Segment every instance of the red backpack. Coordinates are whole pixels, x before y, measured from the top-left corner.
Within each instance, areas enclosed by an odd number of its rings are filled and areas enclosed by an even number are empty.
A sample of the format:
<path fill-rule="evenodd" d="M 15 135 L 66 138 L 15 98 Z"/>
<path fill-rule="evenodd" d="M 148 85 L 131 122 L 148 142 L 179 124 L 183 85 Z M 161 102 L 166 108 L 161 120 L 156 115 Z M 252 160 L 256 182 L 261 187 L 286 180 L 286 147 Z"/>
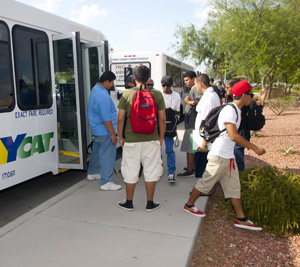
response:
<path fill-rule="evenodd" d="M 155 102 L 154 97 L 150 92 L 150 90 L 144 89 L 141 87 L 136 93 L 132 102 L 131 110 L 130 119 L 132 130 L 132 132 L 136 133 L 145 134 L 152 134 L 155 130 L 156 121 L 157 113 L 157 107 Z"/>

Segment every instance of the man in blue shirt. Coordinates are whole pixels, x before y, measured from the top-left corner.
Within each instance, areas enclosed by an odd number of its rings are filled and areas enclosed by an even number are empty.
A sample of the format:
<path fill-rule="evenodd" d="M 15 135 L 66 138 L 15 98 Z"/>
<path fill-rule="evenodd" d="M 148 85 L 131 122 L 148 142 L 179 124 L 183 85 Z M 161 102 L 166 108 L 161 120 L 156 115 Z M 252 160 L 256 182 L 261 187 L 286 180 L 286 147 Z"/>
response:
<path fill-rule="evenodd" d="M 117 138 L 116 134 L 117 116 L 116 108 L 109 94 L 109 90 L 114 84 L 116 77 L 114 73 L 110 71 L 107 71 L 102 74 L 98 83 L 93 87 L 89 98 L 88 109 L 88 118 L 91 131 L 94 139 L 88 170 L 88 180 L 100 179 L 100 190 L 109 191 L 113 191 L 121 189 L 121 186 L 113 183 L 114 174 L 113 173 L 115 163 Z"/>

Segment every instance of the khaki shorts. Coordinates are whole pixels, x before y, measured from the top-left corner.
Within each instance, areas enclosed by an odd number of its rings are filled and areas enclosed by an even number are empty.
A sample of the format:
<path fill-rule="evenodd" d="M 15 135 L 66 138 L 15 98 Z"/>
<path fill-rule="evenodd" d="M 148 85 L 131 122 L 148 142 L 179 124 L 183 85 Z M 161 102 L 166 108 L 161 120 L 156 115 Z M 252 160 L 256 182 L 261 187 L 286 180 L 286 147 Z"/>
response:
<path fill-rule="evenodd" d="M 202 178 L 198 179 L 197 184 L 196 182 L 195 188 L 199 191 L 205 194 L 208 194 L 215 184 L 219 181 L 221 185 L 226 199 L 231 198 L 240 199 L 241 195 L 240 191 L 240 182 L 238 170 L 237 165 L 235 159 L 227 159 L 223 158 L 213 155 L 208 155 L 208 162 L 204 173 Z"/>
<path fill-rule="evenodd" d="M 161 155 L 161 149 L 159 141 L 149 141 L 147 142 L 125 143 L 123 147 L 123 152 L 122 156 L 121 169 L 122 174 L 125 183 L 133 184 L 138 182 L 139 178 L 140 165 L 142 164 L 143 168 L 144 177 L 146 182 L 153 182 L 158 181 L 163 174 L 163 169 Z"/>

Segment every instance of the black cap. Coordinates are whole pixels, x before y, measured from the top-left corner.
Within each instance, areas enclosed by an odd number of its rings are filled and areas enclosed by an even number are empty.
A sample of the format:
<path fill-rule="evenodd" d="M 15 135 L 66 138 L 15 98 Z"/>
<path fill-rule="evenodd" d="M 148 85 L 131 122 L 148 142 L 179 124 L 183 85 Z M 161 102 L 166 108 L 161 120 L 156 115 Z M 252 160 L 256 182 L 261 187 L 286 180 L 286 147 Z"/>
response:
<path fill-rule="evenodd" d="M 172 86 L 173 84 L 173 80 L 172 76 L 168 75 L 167 75 L 163 77 L 162 76 L 161 83 L 165 83 Z"/>

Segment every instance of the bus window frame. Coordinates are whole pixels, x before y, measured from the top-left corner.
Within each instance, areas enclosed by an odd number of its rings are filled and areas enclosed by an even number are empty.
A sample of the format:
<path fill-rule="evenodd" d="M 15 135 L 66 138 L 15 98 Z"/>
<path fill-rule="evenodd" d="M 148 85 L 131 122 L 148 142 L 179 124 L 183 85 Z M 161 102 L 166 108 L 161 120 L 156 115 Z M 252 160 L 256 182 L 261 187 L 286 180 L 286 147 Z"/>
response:
<path fill-rule="evenodd" d="M 48 109 L 52 107 L 53 105 L 53 91 L 52 84 L 51 61 L 50 50 L 49 39 L 48 34 L 44 31 L 38 29 L 25 26 L 19 24 L 15 24 L 12 28 L 12 40 L 14 55 L 15 80 L 16 88 L 17 103 L 20 110 L 25 111 L 31 110 Z M 21 104 L 20 93 L 21 95 L 20 88 L 20 87 L 17 75 L 19 70 L 19 67 L 16 61 L 17 61 L 16 54 L 17 45 L 15 41 L 15 31 L 16 29 L 20 29 L 24 31 L 35 33 L 37 33 L 44 37 L 45 37 L 47 47 L 48 65 L 50 89 L 49 94 L 50 102 L 46 105 L 47 104 L 40 105 L 42 104 L 29 105 L 25 106 Z M 40 92 L 38 88 L 40 87 L 36 88 L 36 84 L 39 82 L 34 79 L 38 76 L 38 71 L 37 67 L 33 68 L 32 72 L 33 78 L 33 84 L 35 87 L 35 92 L 39 91 L 37 94 L 38 96 Z M 32 66 L 34 67 L 36 64 L 37 57 L 36 59 L 31 57 Z M 36 51 L 32 52 L 32 56 L 36 55 Z"/>
<path fill-rule="evenodd" d="M 0 113 L 9 112 L 13 111 L 15 107 L 16 103 L 15 98 L 15 88 L 13 74 L 14 69 L 13 71 L 12 57 L 11 44 L 11 40 L 10 29 L 6 22 L 2 20 L 0 20 L 0 24 L 1 24 L 7 29 L 8 39 L 7 43 L 8 45 L 8 52 L 10 68 L 10 80 L 12 88 L 11 94 L 12 98 L 13 101 L 11 106 L 8 106 L 5 110 L 5 108 L 0 107 Z M 6 41 L 0 41 L 4 43 Z"/>

